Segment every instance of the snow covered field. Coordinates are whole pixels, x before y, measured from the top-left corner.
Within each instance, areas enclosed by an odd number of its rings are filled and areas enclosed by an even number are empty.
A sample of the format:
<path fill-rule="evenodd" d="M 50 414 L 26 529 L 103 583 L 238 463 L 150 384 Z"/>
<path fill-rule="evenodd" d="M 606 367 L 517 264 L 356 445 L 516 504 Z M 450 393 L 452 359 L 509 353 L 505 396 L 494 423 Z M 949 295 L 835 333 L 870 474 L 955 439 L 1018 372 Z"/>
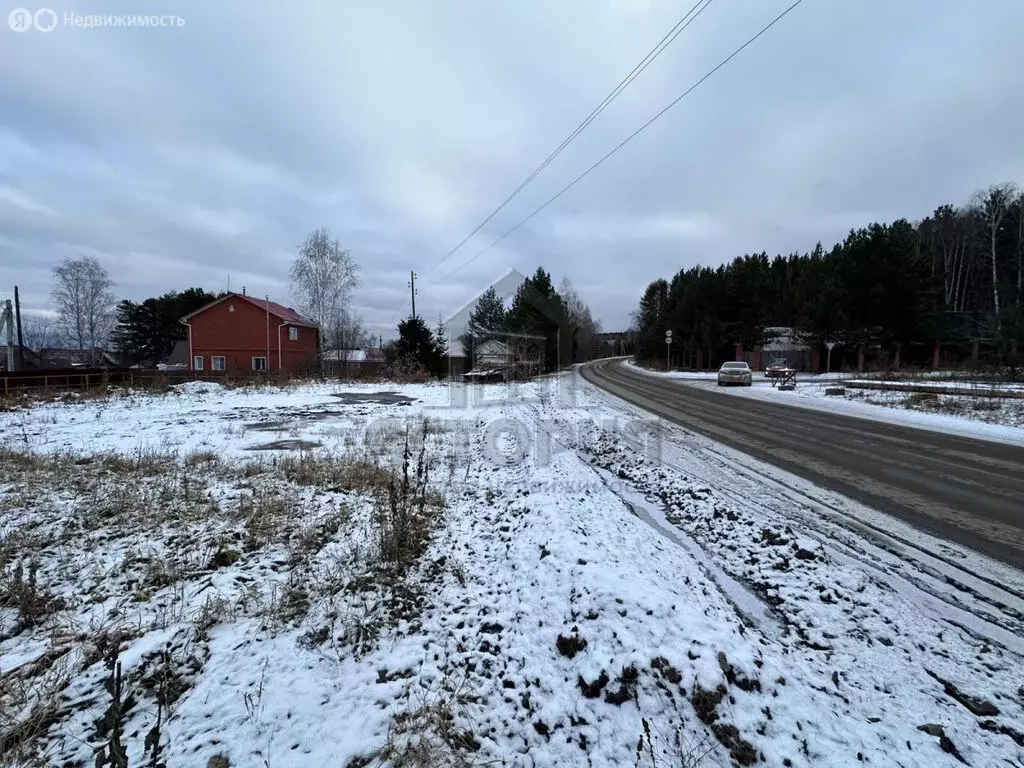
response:
<path fill-rule="evenodd" d="M 125 750 L 130 765 L 142 765 L 156 747 L 169 766 L 562 765 L 721 766 L 725 765 L 1024 765 L 1024 576 L 698 437 L 682 433 L 566 375 L 528 384 L 475 387 L 311 385 L 285 389 L 230 389 L 190 383 L 175 393 L 56 403 L 0 414 L 0 764 L 93 765 L 98 750 Z"/>
<path fill-rule="evenodd" d="M 798 376 L 796 389 L 792 391 L 779 391 L 762 374 L 755 373 L 752 387 L 723 387 L 723 393 L 879 421 L 963 436 L 1024 446 L 1024 400 L 965 396 L 939 395 L 934 399 L 915 398 L 912 393 L 847 388 L 843 396 L 826 396 L 825 387 L 840 385 L 844 380 L 855 380 L 854 375 L 842 373 Z M 716 373 L 661 372 L 624 362 L 629 366 L 648 375 L 676 379 L 688 386 L 717 389 Z M 969 382 L 943 383 L 949 386 L 972 387 Z M 1001 389 L 1020 388 L 1014 385 L 1000 385 Z M 922 391 L 929 385 L 921 383 Z"/>

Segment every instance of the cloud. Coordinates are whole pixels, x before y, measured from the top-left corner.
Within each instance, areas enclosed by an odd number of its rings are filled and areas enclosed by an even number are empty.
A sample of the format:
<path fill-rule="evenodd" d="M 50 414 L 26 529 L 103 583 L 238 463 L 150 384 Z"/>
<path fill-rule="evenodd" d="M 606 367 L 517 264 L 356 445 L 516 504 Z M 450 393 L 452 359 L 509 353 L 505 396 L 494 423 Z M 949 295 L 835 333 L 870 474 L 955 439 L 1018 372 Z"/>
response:
<path fill-rule="evenodd" d="M 56 211 L 38 202 L 28 195 L 16 189 L 0 184 L 0 204 L 12 208 L 16 209 L 20 212 L 41 216 L 57 216 Z"/>
<path fill-rule="evenodd" d="M 1024 118 L 1024 55 L 1015 32 L 1024 27 L 1024 6 L 1016 0 L 990 0 L 983 10 L 952 0 L 803 5 L 563 197 L 478 259 L 469 260 L 628 135 L 788 4 L 783 0 L 752 4 L 718 0 L 513 202 L 455 255 L 443 259 L 586 115 L 683 14 L 668 0 L 468 3 L 458 0 L 339 3 L 317 0 L 287 9 L 229 0 L 217 3 L 183 0 L 172 9 L 186 21 L 182 28 L 58 29 L 51 33 L 0 34 L 0 291 L 19 283 L 32 311 L 47 306 L 50 267 L 66 256 L 95 252 L 111 272 L 122 295 L 135 299 L 194 284 L 217 290 L 230 285 L 288 301 L 287 274 L 291 255 L 310 229 L 327 225 L 350 250 L 365 272 L 357 300 L 366 322 L 387 336 L 409 304 L 408 272 L 421 273 L 417 310 L 431 318 L 452 313 L 510 267 L 528 275 L 541 263 L 558 279 L 569 275 L 607 328 L 622 328 L 648 281 L 697 263 L 716 264 L 748 251 L 789 252 L 831 242 L 872 219 L 925 216 L 938 203 L 963 200 L 978 186 L 1024 177 L 1019 137 Z M 139 12 L 130 0 L 102 0 L 87 10 L 98 15 Z"/>

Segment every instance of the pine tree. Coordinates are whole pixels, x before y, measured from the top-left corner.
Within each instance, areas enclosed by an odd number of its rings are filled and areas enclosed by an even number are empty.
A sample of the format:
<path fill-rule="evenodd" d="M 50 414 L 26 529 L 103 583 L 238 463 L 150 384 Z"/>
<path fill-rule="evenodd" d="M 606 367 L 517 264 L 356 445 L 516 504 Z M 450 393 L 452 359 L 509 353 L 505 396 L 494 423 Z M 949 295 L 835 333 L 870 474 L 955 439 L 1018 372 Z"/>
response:
<path fill-rule="evenodd" d="M 410 316 L 398 324 L 399 338 L 394 346 L 394 355 L 399 359 L 415 362 L 435 377 L 443 377 L 445 372 L 445 353 L 441 351 L 437 340 L 421 316 Z"/>
<path fill-rule="evenodd" d="M 491 287 L 479 296 L 470 314 L 466 332 L 459 337 L 464 353 L 472 361 L 475 350 L 480 344 L 501 334 L 505 327 L 506 319 L 506 310 L 503 302 L 496 292 L 495 288 Z"/>

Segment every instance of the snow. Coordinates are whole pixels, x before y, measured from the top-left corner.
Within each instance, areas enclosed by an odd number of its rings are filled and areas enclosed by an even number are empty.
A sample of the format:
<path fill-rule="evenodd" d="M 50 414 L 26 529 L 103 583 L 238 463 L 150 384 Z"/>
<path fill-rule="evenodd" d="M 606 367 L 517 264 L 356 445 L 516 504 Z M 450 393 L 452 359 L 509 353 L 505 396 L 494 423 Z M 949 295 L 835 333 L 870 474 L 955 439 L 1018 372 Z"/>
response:
<path fill-rule="evenodd" d="M 188 395 L 195 395 L 207 393 L 212 393 L 220 391 L 223 387 L 220 383 L 207 381 L 195 380 L 176 385 L 174 389 L 181 394 Z"/>
<path fill-rule="evenodd" d="M 59 717 L 39 740 L 48 763 L 91 762 L 102 739 L 92 726 L 109 702 L 98 641 L 120 631 L 123 675 L 139 703 L 128 713 L 125 737 L 130 764 L 143 764 L 144 738 L 156 715 L 153 678 L 166 649 L 182 689 L 162 730 L 168 765 L 201 765 L 220 752 L 235 765 L 342 765 L 358 757 L 388 763 L 382 747 L 417 742 L 438 752 L 464 748 L 473 764 L 621 766 L 637 764 L 637 739 L 643 743 L 643 764 L 685 764 L 675 752 L 707 753 L 701 765 L 731 765 L 730 755 L 770 765 L 946 765 L 953 761 L 919 725 L 936 723 L 971 765 L 1024 764 L 1024 746 L 1014 741 L 1024 719 L 1020 672 L 1024 659 L 1024 577 L 1019 573 L 646 415 L 567 374 L 531 383 L 485 386 L 315 384 L 283 388 L 201 389 L 44 405 L 0 414 L 0 443 L 53 461 L 28 475 L 8 456 L 0 480 L 0 563 L 25 540 L 39 557 L 40 583 L 67 602 L 41 625 L 18 629 L 13 608 L 0 606 L 0 675 L 17 674 L 51 648 L 67 649 L 62 668 L 69 680 Z M 395 582 L 375 565 L 374 496 L 349 482 L 298 484 L 288 462 L 351 456 L 399 467 L 406 429 L 416 435 L 426 419 L 431 483 L 446 501 L 443 519 L 419 562 Z M 978 717 L 947 693 L 944 681 L 997 707 L 999 715 Z M 238 558 L 209 566 L 225 548 Z M 307 450 L 265 448 L 283 441 Z"/>
<path fill-rule="evenodd" d="M 786 405 L 966 437 L 1024 446 L 1024 400 L 939 395 L 940 406 L 958 410 L 958 415 L 930 410 L 934 405 L 919 403 L 913 409 L 907 406 L 911 393 L 848 388 L 843 396 L 825 395 L 826 388 L 851 379 L 851 374 L 798 374 L 796 390 L 781 391 L 761 374 L 755 374 L 751 387 L 717 387 L 716 373 L 658 372 L 626 362 L 629 367 L 646 375 L 679 380 L 681 385 L 713 389 L 725 395 L 750 398 Z M 965 389 L 978 386 L 969 382 L 959 382 L 954 385 Z"/>

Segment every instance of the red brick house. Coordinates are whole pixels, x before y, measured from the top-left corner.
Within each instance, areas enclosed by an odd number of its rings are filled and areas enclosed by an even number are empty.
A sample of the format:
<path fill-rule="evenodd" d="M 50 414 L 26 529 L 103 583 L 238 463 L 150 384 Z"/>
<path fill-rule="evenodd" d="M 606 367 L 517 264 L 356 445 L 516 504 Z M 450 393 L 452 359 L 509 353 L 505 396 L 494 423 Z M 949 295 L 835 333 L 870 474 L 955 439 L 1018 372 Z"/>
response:
<path fill-rule="evenodd" d="M 284 371 L 301 373 L 314 370 L 317 364 L 319 327 L 292 309 L 271 301 L 240 294 L 230 293 L 182 318 L 181 322 L 188 327 L 188 370 L 211 372 L 271 372 Z"/>

